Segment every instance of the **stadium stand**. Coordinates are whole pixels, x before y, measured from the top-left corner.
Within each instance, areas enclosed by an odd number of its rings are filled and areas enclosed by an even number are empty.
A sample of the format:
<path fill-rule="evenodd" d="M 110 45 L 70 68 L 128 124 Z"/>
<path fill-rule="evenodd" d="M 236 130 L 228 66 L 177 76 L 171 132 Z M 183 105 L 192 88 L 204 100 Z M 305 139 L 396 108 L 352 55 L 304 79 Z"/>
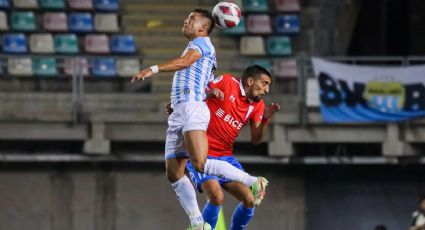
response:
<path fill-rule="evenodd" d="M 37 57 L 30 58 L 24 57 L 4 58 L 0 60 L 3 64 L 0 69 L 11 76 L 46 76 L 51 77 L 64 75 L 69 76 L 76 75 L 98 77 L 128 77 L 134 75 L 140 67 L 140 57 L 131 57 L 138 54 L 136 43 L 133 35 L 123 33 L 120 29 L 120 12 L 119 2 L 115 0 L 18 0 L 0 0 L 0 31 L 6 32 L 1 35 L 1 54 L 12 54 L 17 55 L 22 54 L 37 55 Z M 67 58 L 58 55 L 79 55 Z M 121 56 L 119 57 L 108 56 L 112 54 Z M 94 57 L 90 55 L 100 55 L 103 57 Z"/>

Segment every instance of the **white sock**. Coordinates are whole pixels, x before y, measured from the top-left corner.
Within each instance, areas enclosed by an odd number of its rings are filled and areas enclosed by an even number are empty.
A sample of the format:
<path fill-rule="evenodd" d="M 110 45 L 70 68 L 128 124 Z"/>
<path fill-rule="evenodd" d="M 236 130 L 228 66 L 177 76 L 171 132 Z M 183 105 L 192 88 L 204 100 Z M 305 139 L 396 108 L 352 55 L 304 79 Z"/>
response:
<path fill-rule="evenodd" d="M 185 176 L 181 178 L 177 181 L 171 184 L 176 193 L 178 199 L 181 205 L 189 217 L 192 226 L 193 225 L 203 224 L 204 220 L 200 211 L 196 198 L 196 194 L 194 188 L 191 183 L 187 176 L 185 174 Z"/>
<path fill-rule="evenodd" d="M 224 178 L 240 182 L 248 186 L 252 186 L 257 180 L 257 177 L 252 176 L 245 172 L 235 167 L 229 163 L 225 161 L 211 159 L 207 159 L 204 168 L 204 173 L 210 175 L 217 176 L 221 178 Z"/>

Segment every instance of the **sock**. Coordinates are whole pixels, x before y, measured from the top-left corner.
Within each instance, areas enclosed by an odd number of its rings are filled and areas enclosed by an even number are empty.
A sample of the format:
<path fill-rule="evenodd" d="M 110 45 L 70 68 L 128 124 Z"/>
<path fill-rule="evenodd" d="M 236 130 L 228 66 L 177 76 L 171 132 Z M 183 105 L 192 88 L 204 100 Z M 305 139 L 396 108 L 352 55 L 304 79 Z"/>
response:
<path fill-rule="evenodd" d="M 178 199 L 181 205 L 190 219 L 191 225 L 195 225 L 202 224 L 204 221 L 200 211 L 199 208 L 196 198 L 196 194 L 194 188 L 186 175 L 185 176 L 181 178 L 177 181 L 171 184 L 176 193 Z"/>
<path fill-rule="evenodd" d="M 249 222 L 254 215 L 255 208 L 244 208 L 241 202 L 236 208 L 233 214 L 232 219 L 231 230 L 239 230 L 246 229 L 247 226 Z"/>
<path fill-rule="evenodd" d="M 211 225 L 212 229 L 215 229 L 218 219 L 218 217 L 220 210 L 221 206 L 217 206 L 207 202 L 203 210 L 202 215 L 205 221 L 209 223 Z"/>
<path fill-rule="evenodd" d="M 257 177 L 252 176 L 245 172 L 235 167 L 229 163 L 225 161 L 211 159 L 207 159 L 204 168 L 204 173 L 210 175 L 214 176 L 218 176 L 218 177 L 240 182 L 250 187 L 251 186 L 257 181 Z"/>

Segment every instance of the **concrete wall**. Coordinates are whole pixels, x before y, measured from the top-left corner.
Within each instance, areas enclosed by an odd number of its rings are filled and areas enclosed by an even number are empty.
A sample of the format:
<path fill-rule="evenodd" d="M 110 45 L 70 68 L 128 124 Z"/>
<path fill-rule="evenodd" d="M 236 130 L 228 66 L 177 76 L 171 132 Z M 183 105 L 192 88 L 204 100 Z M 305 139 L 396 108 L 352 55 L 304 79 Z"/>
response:
<path fill-rule="evenodd" d="M 19 167 L 4 171 L 0 174 L 0 229 L 15 230 L 29 229 L 36 230 L 111 230 L 170 229 L 185 229 L 188 224 L 188 219 L 179 204 L 172 189 L 162 172 L 163 165 L 140 165 L 131 168 L 123 167 L 119 169 L 106 169 L 95 165 L 82 169 L 75 166 L 64 168 L 59 165 L 37 169 L 22 170 Z M 300 230 L 304 229 L 304 186 L 303 175 L 298 171 L 292 171 L 279 167 L 272 167 L 274 170 L 265 170 L 255 169 L 254 172 L 270 178 L 271 184 L 265 202 L 256 211 L 256 215 L 250 225 L 249 229 L 269 229 Z M 226 196 L 225 211 L 226 221 L 229 227 L 232 212 L 236 203 L 231 197 Z M 202 196 L 197 196 L 202 206 L 205 200 Z M 248 170 L 253 171 L 249 166 Z"/>

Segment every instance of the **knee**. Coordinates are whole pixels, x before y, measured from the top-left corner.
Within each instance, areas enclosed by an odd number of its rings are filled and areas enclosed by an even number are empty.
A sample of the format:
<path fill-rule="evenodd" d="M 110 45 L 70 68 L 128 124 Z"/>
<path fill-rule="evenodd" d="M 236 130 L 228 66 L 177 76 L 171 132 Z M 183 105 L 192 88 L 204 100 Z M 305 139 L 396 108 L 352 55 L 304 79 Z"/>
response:
<path fill-rule="evenodd" d="M 221 206 L 224 202 L 224 195 L 222 191 L 219 191 L 215 192 L 211 194 L 210 194 L 209 198 L 209 202 L 214 205 L 219 206 Z"/>
<path fill-rule="evenodd" d="M 242 202 L 244 207 L 249 208 L 253 208 L 255 205 L 255 199 L 253 195 L 251 194 L 247 194 L 243 197 Z"/>
<path fill-rule="evenodd" d="M 205 159 L 195 159 L 191 160 L 192 165 L 194 169 L 198 172 L 199 172 L 203 173 L 204 171 L 205 163 Z"/>
<path fill-rule="evenodd" d="M 179 174 L 181 173 L 170 170 L 166 170 L 166 174 L 167 178 L 171 184 L 172 183 L 173 183 L 177 181 L 182 177 L 184 176 Z"/>

